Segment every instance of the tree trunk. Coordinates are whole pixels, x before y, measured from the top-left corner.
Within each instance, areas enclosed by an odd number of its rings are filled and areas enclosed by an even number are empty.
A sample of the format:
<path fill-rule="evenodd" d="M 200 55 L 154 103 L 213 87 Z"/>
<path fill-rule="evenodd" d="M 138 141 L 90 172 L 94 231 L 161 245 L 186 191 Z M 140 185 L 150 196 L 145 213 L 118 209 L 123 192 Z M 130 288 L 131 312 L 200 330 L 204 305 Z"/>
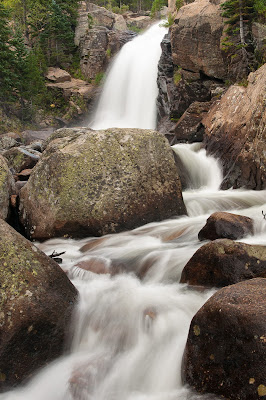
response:
<path fill-rule="evenodd" d="M 243 0 L 239 0 L 239 13 L 240 29 L 240 37 L 241 43 L 243 46 L 247 43 L 245 43 L 244 31 L 243 14 Z"/>

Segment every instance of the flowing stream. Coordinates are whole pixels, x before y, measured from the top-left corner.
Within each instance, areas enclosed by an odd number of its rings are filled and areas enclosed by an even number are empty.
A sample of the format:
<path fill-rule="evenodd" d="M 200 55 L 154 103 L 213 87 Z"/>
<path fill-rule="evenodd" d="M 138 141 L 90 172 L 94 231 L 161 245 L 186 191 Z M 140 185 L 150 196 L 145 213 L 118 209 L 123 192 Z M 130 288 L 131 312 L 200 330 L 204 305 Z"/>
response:
<path fill-rule="evenodd" d="M 181 365 L 183 352 L 191 319 L 197 311 L 215 291 L 215 289 L 203 292 L 194 291 L 178 283 L 183 267 L 194 253 L 203 243 L 198 241 L 197 235 L 211 213 L 218 210 L 226 210 L 254 218 L 255 235 L 244 238 L 242 242 L 266 245 L 266 222 L 262 217 L 262 210 L 266 211 L 266 191 L 229 190 L 220 192 L 219 188 L 222 178 L 219 162 L 206 154 L 198 145 L 181 145 L 173 146 L 187 171 L 189 186 L 183 194 L 189 215 L 149 224 L 131 231 L 106 236 L 100 239 L 90 238 L 79 240 L 58 238 L 50 240 L 37 246 L 49 255 L 53 250 L 60 252 L 65 250 L 62 267 L 79 291 L 80 299 L 73 320 L 74 335 L 70 352 L 54 362 L 40 372 L 25 386 L 8 393 L 0 395 L 0 400 L 164 400 L 202 400 L 216 397 L 197 395 L 181 383 Z M 98 274 L 81 269 L 76 264 L 84 260 L 99 261 L 109 269 L 112 263 L 122 263 L 125 270 L 118 275 Z"/>

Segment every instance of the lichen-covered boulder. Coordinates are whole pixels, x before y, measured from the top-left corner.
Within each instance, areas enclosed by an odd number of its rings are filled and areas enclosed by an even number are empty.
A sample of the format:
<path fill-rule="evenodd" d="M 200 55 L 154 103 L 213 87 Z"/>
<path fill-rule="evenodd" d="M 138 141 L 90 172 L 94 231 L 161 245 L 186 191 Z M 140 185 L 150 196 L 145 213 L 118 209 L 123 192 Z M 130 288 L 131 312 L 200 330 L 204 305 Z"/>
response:
<path fill-rule="evenodd" d="M 46 149 L 41 160 L 33 170 L 29 182 L 20 190 L 21 212 L 21 218 L 32 238 L 46 238 L 68 234 L 75 237 L 86 236 L 90 234 L 96 236 L 133 228 L 152 221 L 157 221 L 177 215 L 185 214 L 186 210 L 183 202 L 180 184 L 171 148 L 162 134 L 151 130 L 127 129 L 110 129 L 103 131 L 94 131 L 87 128 L 60 129 L 50 137 Z"/>
<path fill-rule="evenodd" d="M 248 235 L 252 235 L 254 231 L 253 222 L 251 218 L 244 216 L 226 212 L 215 212 L 208 218 L 206 224 L 200 231 L 198 235 L 199 240 L 213 240 L 221 238 L 225 238 L 234 240 L 242 238 Z"/>
<path fill-rule="evenodd" d="M 264 400 L 266 393 L 266 366 L 265 362 L 266 346 L 266 278 L 258 278 L 238 283 L 221 289 L 209 299 L 194 317 L 191 323 L 183 360 L 183 380 L 200 393 L 214 393 L 230 400 Z"/>
<path fill-rule="evenodd" d="M 70 322 L 70 319 L 77 293 L 75 288 L 61 269 L 58 264 L 39 250 L 30 242 L 19 234 L 4 221 L 0 219 L 0 360 L 0 391 L 4 390 L 19 383 L 24 379 L 28 377 L 39 368 L 60 355 L 64 348 Z"/>
<path fill-rule="evenodd" d="M 10 197 L 11 195 L 15 193 L 15 182 L 13 177 L 3 156 L 0 155 L 0 218 L 5 219 L 7 219 L 9 211 Z"/>
<path fill-rule="evenodd" d="M 250 245 L 242 243 L 238 243 L 228 239 L 218 239 L 204 245 L 199 249 L 195 253 L 185 266 L 182 272 L 180 283 L 187 283 L 194 286 L 215 287 L 222 287 L 257 277 L 262 277 L 266 278 L 266 246 L 254 245 Z"/>

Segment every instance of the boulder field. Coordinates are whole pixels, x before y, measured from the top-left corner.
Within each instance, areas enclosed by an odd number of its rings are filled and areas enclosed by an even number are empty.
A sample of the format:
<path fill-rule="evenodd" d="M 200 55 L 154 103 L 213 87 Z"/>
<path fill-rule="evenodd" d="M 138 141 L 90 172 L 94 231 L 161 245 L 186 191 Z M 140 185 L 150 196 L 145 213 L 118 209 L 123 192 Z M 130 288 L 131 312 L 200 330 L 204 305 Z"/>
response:
<path fill-rule="evenodd" d="M 173 216 L 186 214 L 186 209 L 183 201 L 180 182 L 178 176 L 172 151 L 167 141 L 162 134 L 151 130 L 127 129 L 110 129 L 103 131 L 93 131 L 87 128 L 72 128 L 57 130 L 48 140 L 46 147 L 41 159 L 32 172 L 30 179 L 20 192 L 20 208 L 21 220 L 31 238 L 45 239 L 56 236 L 69 235 L 76 237 L 92 235 L 97 236 L 133 228 L 149 222 L 162 220 Z"/>
<path fill-rule="evenodd" d="M 13 387 L 32 375 L 36 370 L 62 354 L 69 336 L 70 321 L 74 305 L 77 298 L 77 291 L 57 263 L 43 253 L 29 241 L 19 234 L 4 221 L 0 219 L 0 348 L 0 391 Z"/>

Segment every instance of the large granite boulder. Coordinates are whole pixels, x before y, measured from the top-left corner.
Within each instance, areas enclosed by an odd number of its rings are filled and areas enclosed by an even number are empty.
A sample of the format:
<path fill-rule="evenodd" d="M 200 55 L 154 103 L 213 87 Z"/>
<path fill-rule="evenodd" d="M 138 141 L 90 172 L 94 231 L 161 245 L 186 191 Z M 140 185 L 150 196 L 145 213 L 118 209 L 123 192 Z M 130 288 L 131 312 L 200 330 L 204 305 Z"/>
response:
<path fill-rule="evenodd" d="M 231 400 L 264 400 L 266 393 L 266 366 L 265 362 L 266 346 L 266 278 L 258 278 L 238 283 L 221 289 L 207 301 L 194 317 L 191 323 L 183 361 L 183 377 L 185 382 L 189 384 L 200 393 L 214 393 Z"/>
<path fill-rule="evenodd" d="M 266 154 L 265 150 L 266 134 L 266 110 L 265 106 L 266 80 L 266 63 L 259 69 L 248 76 L 248 87 L 235 85 L 231 86 L 228 90 L 203 119 L 203 124 L 205 127 L 205 145 L 207 152 L 219 158 L 222 164 L 225 177 L 221 188 L 225 189 L 231 187 L 237 188 L 242 187 L 259 190 L 266 188 Z"/>
<path fill-rule="evenodd" d="M 65 347 L 71 315 L 77 295 L 77 291 L 55 261 L 48 257 L 6 223 L 0 219 L 0 283 L 0 362 L 0 392 L 18 384 L 48 362 L 61 355 Z"/>
<path fill-rule="evenodd" d="M 32 238 L 46 238 L 68 234 L 73 236 L 102 235 L 136 227 L 152 221 L 157 221 L 177 215 L 187 213 L 182 198 L 181 188 L 171 148 L 162 134 L 151 130 L 129 129 L 110 129 L 103 131 L 94 131 L 87 128 L 58 130 L 49 139 L 49 143 L 42 156 L 41 160 L 34 169 L 28 182 L 21 190 L 20 194 L 21 210 L 21 219 Z"/>
<path fill-rule="evenodd" d="M 228 239 L 218 239 L 204 245 L 199 249 L 195 253 L 185 266 L 182 272 L 180 283 L 187 283 L 193 286 L 216 287 L 221 287 L 233 284 L 242 281 L 258 277 L 262 277 L 266 278 L 266 246 L 244 244 L 235 242 Z"/>
<path fill-rule="evenodd" d="M 251 218 L 244 216 L 230 213 L 226 212 L 215 212 L 208 218 L 206 224 L 200 231 L 198 235 L 199 240 L 213 240 L 221 238 L 225 238 L 234 240 L 243 238 L 243 237 L 254 234 L 253 220 Z"/>
<path fill-rule="evenodd" d="M 15 193 L 15 182 L 13 177 L 10 171 L 6 161 L 3 156 L 0 155 L 0 218 L 5 219 L 7 219 L 9 212 L 10 199 L 11 195 Z"/>
<path fill-rule="evenodd" d="M 224 27 L 224 23 L 221 14 L 220 5 L 208 0 L 198 0 L 186 5 L 179 10 L 174 23 L 171 28 L 171 41 L 174 64 L 192 72 L 204 74 L 210 77 L 221 79 L 226 79 L 227 73 L 227 67 L 224 61 L 224 56 L 221 49 L 220 42 Z"/>

